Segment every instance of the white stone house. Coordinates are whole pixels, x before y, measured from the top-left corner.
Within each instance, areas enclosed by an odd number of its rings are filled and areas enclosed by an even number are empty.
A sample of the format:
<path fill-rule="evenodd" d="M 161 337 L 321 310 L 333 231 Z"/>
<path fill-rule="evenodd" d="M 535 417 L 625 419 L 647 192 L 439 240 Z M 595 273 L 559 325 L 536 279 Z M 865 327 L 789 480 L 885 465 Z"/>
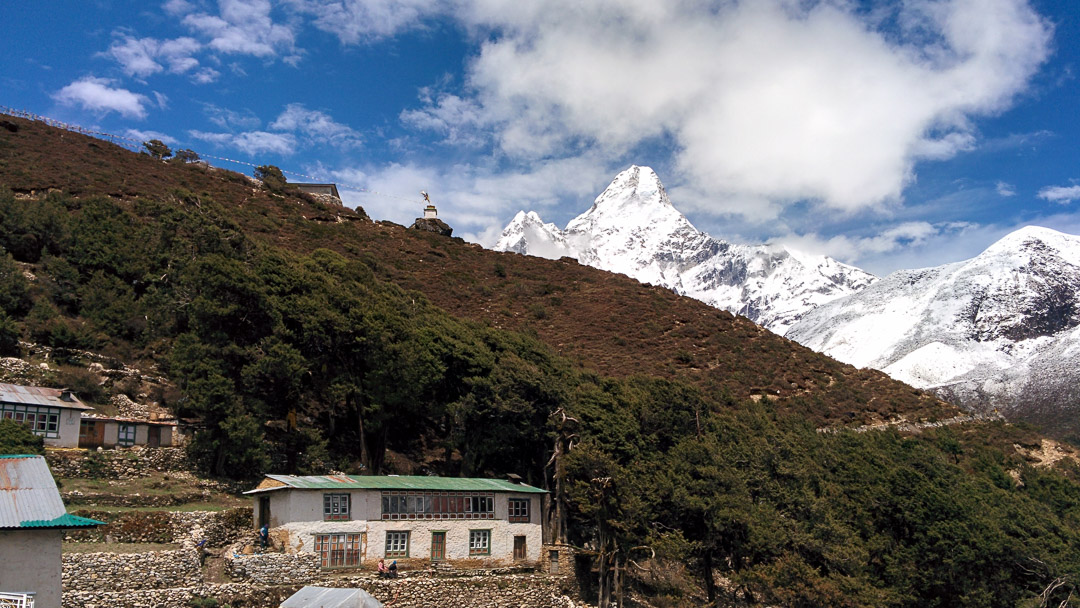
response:
<path fill-rule="evenodd" d="M 4 384 L 0 383 L 0 418 L 11 419 L 28 425 L 34 433 L 44 438 L 45 445 L 57 447 L 78 447 L 81 417 L 83 412 L 94 409 L 84 404 L 69 390 L 61 389 Z"/>
<path fill-rule="evenodd" d="M 438 561 L 469 560 L 473 565 L 496 566 L 540 562 L 542 546 L 541 500 L 546 491 L 527 485 L 504 480 L 477 478 L 446 478 L 422 476 L 306 476 L 268 475 L 258 487 L 246 493 L 254 499 L 255 526 L 270 525 L 273 538 L 291 552 L 315 552 L 321 556 L 323 568 L 369 566 L 379 559 Z"/>
<path fill-rule="evenodd" d="M 32 596 L 35 608 L 61 608 L 61 576 L 62 572 L 61 549 L 65 529 L 93 527 L 104 523 L 67 514 L 59 492 L 44 457 L 32 455 L 0 455 L 0 595 L 5 594 L 14 602 Z"/>

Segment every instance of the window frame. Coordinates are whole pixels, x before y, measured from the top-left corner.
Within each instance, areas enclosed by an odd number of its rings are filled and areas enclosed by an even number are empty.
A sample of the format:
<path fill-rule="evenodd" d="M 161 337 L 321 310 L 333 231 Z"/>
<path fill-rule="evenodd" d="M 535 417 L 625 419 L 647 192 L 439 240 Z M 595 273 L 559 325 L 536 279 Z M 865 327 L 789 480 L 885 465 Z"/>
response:
<path fill-rule="evenodd" d="M 512 523 L 529 523 L 531 520 L 531 499 L 527 498 L 521 498 L 513 497 L 508 499 L 508 512 L 507 520 Z"/>
<path fill-rule="evenodd" d="M 130 447 L 136 445 L 137 428 L 137 424 L 125 423 L 118 423 L 117 437 L 117 441 L 116 445 L 123 447 Z"/>
<path fill-rule="evenodd" d="M 381 493 L 381 519 L 388 520 L 446 519 L 495 519 L 495 493 L 480 491 L 418 491 L 388 490 Z"/>
<path fill-rule="evenodd" d="M 35 435 L 47 438 L 60 438 L 60 417 L 62 412 L 61 408 L 57 408 L 42 406 L 7 403 L 0 403 L 0 419 L 12 419 L 28 426 Z"/>
<path fill-rule="evenodd" d="M 347 521 L 351 520 L 351 493 L 345 492 L 328 492 L 323 494 L 323 521 Z M 342 509 L 342 502 L 344 502 L 344 506 Z"/>
<path fill-rule="evenodd" d="M 477 556 L 491 556 L 491 529 L 469 529 L 469 549 L 468 554 L 470 557 Z M 478 541 L 484 539 L 483 547 L 477 549 Z"/>
<path fill-rule="evenodd" d="M 384 551 L 384 558 L 404 559 L 409 558 L 411 535 L 411 530 L 388 530 L 385 532 Z M 391 548 L 400 546 L 404 548 Z"/>
<path fill-rule="evenodd" d="M 362 565 L 362 551 L 365 533 L 316 533 L 314 544 L 314 552 L 320 556 L 320 565 L 323 569 L 346 568 L 354 568 Z"/>

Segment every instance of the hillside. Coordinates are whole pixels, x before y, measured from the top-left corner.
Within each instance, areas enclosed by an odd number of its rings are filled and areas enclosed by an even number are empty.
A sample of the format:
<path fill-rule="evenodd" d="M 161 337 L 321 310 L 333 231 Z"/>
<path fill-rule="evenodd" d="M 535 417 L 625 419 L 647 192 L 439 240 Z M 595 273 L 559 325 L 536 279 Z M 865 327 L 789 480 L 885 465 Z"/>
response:
<path fill-rule="evenodd" d="M 866 424 L 898 418 L 919 419 L 946 418 L 956 414 L 954 407 L 890 379 L 882 373 L 846 366 L 766 331 L 747 320 L 622 276 L 600 271 L 566 259 L 553 261 L 491 252 L 463 241 L 366 220 L 346 208 L 329 208 L 314 201 L 274 197 L 240 174 L 192 165 L 167 164 L 88 137 L 9 117 L 19 131 L 0 130 L 0 181 L 22 199 L 54 189 L 80 197 L 98 194 L 130 201 L 142 196 L 177 201 L 189 196 L 217 201 L 246 236 L 305 254 L 323 247 L 362 259 L 378 277 L 422 294 L 448 313 L 498 328 L 533 331 L 540 339 L 587 368 L 606 375 L 627 376 L 643 372 L 662 377 L 683 379 L 703 388 L 723 390 L 735 400 L 765 396 L 828 425 L 840 423 Z"/>
<path fill-rule="evenodd" d="M 1067 447 L 1051 443 L 1030 428 L 956 417 L 957 409 L 881 374 L 846 366 L 705 304 L 576 263 L 491 252 L 455 239 L 376 222 L 275 185 L 203 166 L 166 163 L 34 123 L 5 119 L 0 129 L 0 243 L 10 254 L 0 256 L 0 351 L 76 377 L 100 358 L 109 369 L 127 364 L 167 383 L 154 397 L 160 404 L 203 422 L 186 454 L 203 472 L 248 479 L 264 473 L 407 473 L 481 477 L 515 473 L 552 493 L 542 515 L 549 537 L 579 548 L 583 593 L 602 606 L 827 606 L 878 607 L 1070 605 L 1080 573 L 1080 473 Z M 83 378 L 95 406 L 121 386 L 100 384 L 95 376 Z"/>

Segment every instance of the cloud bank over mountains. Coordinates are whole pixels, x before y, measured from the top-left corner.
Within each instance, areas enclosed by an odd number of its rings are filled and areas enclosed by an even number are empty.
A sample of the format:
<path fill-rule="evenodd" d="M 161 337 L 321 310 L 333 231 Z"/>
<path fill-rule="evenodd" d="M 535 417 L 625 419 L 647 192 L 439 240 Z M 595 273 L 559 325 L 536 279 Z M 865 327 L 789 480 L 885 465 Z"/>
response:
<path fill-rule="evenodd" d="M 416 99 L 402 104 L 393 126 L 351 126 L 341 108 L 289 102 L 276 118 L 246 116 L 246 108 L 207 107 L 207 119 L 223 129 L 188 128 L 190 138 L 249 154 L 296 155 L 297 150 L 326 145 L 343 153 L 334 166 L 313 161 L 328 177 L 347 175 L 406 194 L 418 188 L 406 180 L 426 176 L 441 185 L 440 204 L 459 219 L 459 233 L 491 245 L 507 215 L 519 207 L 572 206 L 567 196 L 590 196 L 611 174 L 636 161 L 659 165 L 686 211 L 728 222 L 757 237 L 805 241 L 847 261 L 976 231 L 966 224 L 896 216 L 921 163 L 950 159 L 981 146 L 978 120 L 1003 113 L 1031 91 L 1032 79 L 1050 56 L 1054 27 L 1025 0 L 912 0 L 866 3 L 849 0 L 565 0 L 216 0 L 169 0 L 161 6 L 169 24 L 148 37 L 126 26 L 112 32 L 112 43 L 98 54 L 133 82 L 179 77 L 201 90 L 229 71 L 242 75 L 241 57 L 268 66 L 305 66 L 318 39 L 334 39 L 344 52 L 365 52 L 396 37 L 454 31 L 466 47 L 461 72 L 417 87 Z M 151 95 L 126 89 L 120 81 L 90 75 L 54 93 L 57 102 L 144 121 L 155 107 Z M 837 217 L 834 225 L 862 215 L 878 221 L 877 234 L 815 234 L 790 217 L 795 209 Z M 379 137 L 398 157 L 343 154 L 365 150 Z M 988 189 L 1003 198 L 1016 195 L 1016 187 L 996 177 Z M 1069 203 L 1072 189 L 1040 191 L 1042 200 Z M 390 220 L 407 221 L 392 203 L 364 200 L 366 206 L 386 205 Z"/>

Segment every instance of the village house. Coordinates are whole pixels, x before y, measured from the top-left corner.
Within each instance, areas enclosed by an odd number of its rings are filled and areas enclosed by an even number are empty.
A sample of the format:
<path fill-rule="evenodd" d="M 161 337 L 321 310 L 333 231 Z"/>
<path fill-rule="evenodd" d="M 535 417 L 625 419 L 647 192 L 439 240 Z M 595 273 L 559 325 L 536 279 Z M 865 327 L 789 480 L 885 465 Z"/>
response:
<path fill-rule="evenodd" d="M 77 447 L 79 443 L 80 425 L 83 412 L 94 409 L 84 404 L 69 390 L 8 384 L 0 383 L 0 418 L 11 419 L 26 424 L 36 434 L 44 438 L 45 445 L 56 447 Z"/>
<path fill-rule="evenodd" d="M 420 476 L 305 476 L 267 475 L 256 489 L 244 493 L 253 497 L 255 526 L 269 525 L 275 542 L 290 552 L 315 552 L 321 556 L 323 568 L 367 566 L 379 559 L 439 561 L 466 560 L 470 563 L 492 566 L 539 562 L 542 548 L 541 499 L 546 491 L 513 481 L 477 478 L 447 478 Z"/>
<path fill-rule="evenodd" d="M 44 457 L 29 455 L 0 455 L 0 566 L 0 597 L 9 601 L 12 606 L 33 606 L 37 608 L 61 608 L 62 541 L 65 529 L 93 527 L 104 523 L 68 514 Z"/>
<path fill-rule="evenodd" d="M 178 443 L 177 423 L 172 421 L 158 421 L 129 418 L 84 416 L 81 421 L 77 447 L 91 449 L 101 447 L 106 448 L 139 446 L 156 447 L 171 447 Z"/>

